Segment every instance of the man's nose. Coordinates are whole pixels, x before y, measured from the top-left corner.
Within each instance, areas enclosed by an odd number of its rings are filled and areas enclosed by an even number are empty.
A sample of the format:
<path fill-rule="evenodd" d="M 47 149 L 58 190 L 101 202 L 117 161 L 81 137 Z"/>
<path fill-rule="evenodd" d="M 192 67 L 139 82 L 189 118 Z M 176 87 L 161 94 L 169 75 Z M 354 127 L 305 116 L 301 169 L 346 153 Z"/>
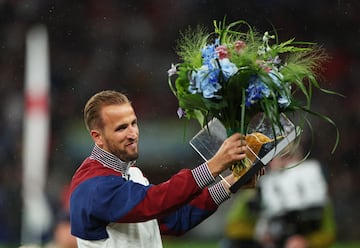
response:
<path fill-rule="evenodd" d="M 128 137 L 133 139 L 137 138 L 138 133 L 138 129 L 135 127 L 129 126 L 127 135 Z"/>

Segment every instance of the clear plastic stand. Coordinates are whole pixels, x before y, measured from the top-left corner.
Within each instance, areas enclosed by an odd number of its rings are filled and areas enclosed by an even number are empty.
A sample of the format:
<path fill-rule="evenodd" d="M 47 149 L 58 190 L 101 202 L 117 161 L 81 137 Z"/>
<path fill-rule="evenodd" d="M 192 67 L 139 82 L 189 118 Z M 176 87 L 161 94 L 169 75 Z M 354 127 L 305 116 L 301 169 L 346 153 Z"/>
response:
<path fill-rule="evenodd" d="M 259 153 L 257 159 L 250 168 L 233 186 L 231 190 L 235 192 L 243 185 L 247 183 L 262 167 L 268 164 L 268 162 L 282 151 L 301 133 L 301 129 L 297 127 L 282 113 L 280 117 L 281 128 L 277 127 L 273 128 L 270 123 L 262 114 L 258 114 L 251 121 L 248 128 L 247 133 L 259 132 L 265 135 L 271 139 L 277 140 L 269 146 L 262 146 L 266 148 Z M 190 144 L 197 153 L 206 161 L 213 157 L 220 147 L 223 142 L 227 137 L 227 133 L 225 128 L 221 122 L 218 119 L 214 118 L 190 140 Z"/>
<path fill-rule="evenodd" d="M 213 157 L 213 156 L 218 150 L 223 142 L 227 137 L 227 133 L 225 128 L 221 122 L 218 119 L 214 118 L 190 140 L 190 144 L 195 151 L 206 161 Z"/>

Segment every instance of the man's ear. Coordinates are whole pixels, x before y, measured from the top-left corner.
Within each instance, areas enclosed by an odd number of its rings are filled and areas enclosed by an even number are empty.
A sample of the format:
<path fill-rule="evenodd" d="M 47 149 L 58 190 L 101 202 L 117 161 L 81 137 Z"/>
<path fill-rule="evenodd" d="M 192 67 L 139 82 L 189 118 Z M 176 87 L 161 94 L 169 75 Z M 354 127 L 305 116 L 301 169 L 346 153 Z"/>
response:
<path fill-rule="evenodd" d="M 103 145 L 103 140 L 102 133 L 98 130 L 96 130 L 94 129 L 90 131 L 90 134 L 93 140 L 97 146 L 102 147 Z"/>

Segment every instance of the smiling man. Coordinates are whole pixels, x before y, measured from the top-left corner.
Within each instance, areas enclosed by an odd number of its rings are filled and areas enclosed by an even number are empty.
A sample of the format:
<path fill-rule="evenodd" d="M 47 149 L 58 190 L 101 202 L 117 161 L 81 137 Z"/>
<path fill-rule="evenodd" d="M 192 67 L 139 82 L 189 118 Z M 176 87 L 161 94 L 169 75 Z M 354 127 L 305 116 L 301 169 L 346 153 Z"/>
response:
<path fill-rule="evenodd" d="M 243 135 L 237 133 L 226 139 L 212 159 L 192 169 L 182 169 L 165 182 L 153 186 L 143 175 L 141 171 L 135 164 L 138 154 L 139 129 L 137 123 L 137 117 L 129 99 L 124 94 L 114 91 L 108 90 L 99 92 L 90 98 L 86 104 L 84 111 L 84 118 L 86 126 L 95 144 L 90 156 L 86 158 L 73 177 L 71 187 L 70 207 L 71 225 L 71 233 L 77 237 L 78 247 L 132 247 L 141 248 L 162 247 L 161 234 L 170 235 L 180 235 L 197 225 L 216 211 L 219 205 L 230 197 L 229 187 L 235 180 L 232 175 L 228 176 L 225 181 L 215 182 L 215 178 L 223 171 L 228 169 L 232 164 L 245 158 L 246 146 Z"/>

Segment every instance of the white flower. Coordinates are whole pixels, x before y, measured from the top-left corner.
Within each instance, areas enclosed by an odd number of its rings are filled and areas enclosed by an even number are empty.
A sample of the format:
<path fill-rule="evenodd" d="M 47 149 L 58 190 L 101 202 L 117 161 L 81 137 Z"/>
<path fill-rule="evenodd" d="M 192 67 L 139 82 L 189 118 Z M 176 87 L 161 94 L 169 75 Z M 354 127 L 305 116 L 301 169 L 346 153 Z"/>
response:
<path fill-rule="evenodd" d="M 171 67 L 167 72 L 168 72 L 168 76 L 171 77 L 171 76 L 176 74 L 177 72 L 177 68 L 178 64 L 174 65 L 172 62 Z"/>

